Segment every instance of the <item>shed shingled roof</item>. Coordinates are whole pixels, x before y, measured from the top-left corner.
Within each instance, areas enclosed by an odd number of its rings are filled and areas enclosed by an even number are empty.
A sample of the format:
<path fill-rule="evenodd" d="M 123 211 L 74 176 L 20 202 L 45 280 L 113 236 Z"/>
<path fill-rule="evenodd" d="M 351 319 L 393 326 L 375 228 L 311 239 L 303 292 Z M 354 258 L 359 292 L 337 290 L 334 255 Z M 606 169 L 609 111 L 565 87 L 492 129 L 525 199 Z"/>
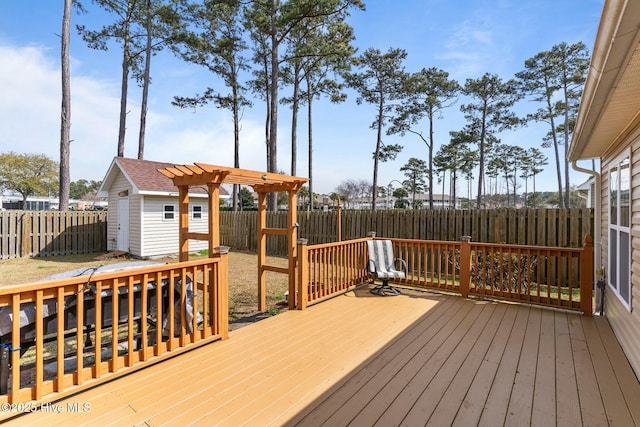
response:
<path fill-rule="evenodd" d="M 177 193 L 178 189 L 171 180 L 157 170 L 176 166 L 172 163 L 169 163 L 135 159 L 122 157 L 115 158 L 122 171 L 139 191 L 144 192 L 154 192 Z M 199 193 L 206 194 L 206 189 L 199 187 L 191 187 L 189 193 Z M 220 195 L 229 195 L 225 188 L 220 187 Z"/>

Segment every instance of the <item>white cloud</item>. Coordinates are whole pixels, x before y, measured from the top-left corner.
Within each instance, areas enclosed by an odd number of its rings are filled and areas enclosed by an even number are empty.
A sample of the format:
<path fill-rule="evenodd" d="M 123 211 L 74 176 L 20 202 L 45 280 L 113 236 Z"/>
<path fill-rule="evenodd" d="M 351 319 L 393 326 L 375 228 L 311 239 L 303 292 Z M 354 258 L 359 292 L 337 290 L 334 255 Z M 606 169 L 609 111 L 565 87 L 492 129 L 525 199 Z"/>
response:
<path fill-rule="evenodd" d="M 1 150 L 23 153 L 43 153 L 55 160 L 59 161 L 61 83 L 59 66 L 45 49 L 37 46 L 19 47 L 0 45 L 0 77 L 4 90 L 0 100 Z M 117 151 L 117 146 L 120 100 L 120 83 L 76 74 L 72 71 L 71 180 L 86 179 L 101 180 Z M 165 111 L 149 110 L 145 143 L 145 159 L 181 163 L 202 162 L 233 166 L 233 130 L 228 111 L 209 109 L 194 113 L 167 106 Z M 246 119 L 242 123 L 241 146 L 241 168 L 263 170 L 265 162 L 264 135 L 262 125 Z M 139 105 L 129 99 L 125 151 L 127 157 L 137 157 L 139 124 Z M 131 92 L 138 92 L 137 86 L 132 86 Z M 76 68 L 83 69 L 75 59 Z"/>
<path fill-rule="evenodd" d="M 3 95 L 0 99 L 0 115 L 2 119 L 2 151 L 15 151 L 21 153 L 42 153 L 57 161 L 59 160 L 61 84 L 60 71 L 57 64 L 49 58 L 47 50 L 38 46 L 16 47 L 1 45 L 0 50 L 0 79 L 3 83 Z M 112 125 L 114 114 L 117 123 L 118 99 L 113 93 L 113 85 L 108 82 L 100 81 L 79 76 L 72 76 L 71 135 L 71 167 L 72 181 L 82 178 L 93 179 L 101 179 L 108 166 L 110 159 L 105 160 L 108 141 L 114 141 L 111 152 L 115 153 L 115 137 L 117 137 L 117 126 L 114 133 Z"/>

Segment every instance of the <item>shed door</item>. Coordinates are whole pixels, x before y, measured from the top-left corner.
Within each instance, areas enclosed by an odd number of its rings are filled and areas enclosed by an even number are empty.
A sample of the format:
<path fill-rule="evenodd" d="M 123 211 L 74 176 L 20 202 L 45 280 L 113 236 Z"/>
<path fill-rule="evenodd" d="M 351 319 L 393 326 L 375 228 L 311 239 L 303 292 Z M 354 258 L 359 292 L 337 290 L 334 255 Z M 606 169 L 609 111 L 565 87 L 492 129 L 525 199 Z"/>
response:
<path fill-rule="evenodd" d="M 129 198 L 120 198 L 118 201 L 118 206 L 117 221 L 118 225 L 117 236 L 117 250 L 122 251 L 129 252 Z"/>

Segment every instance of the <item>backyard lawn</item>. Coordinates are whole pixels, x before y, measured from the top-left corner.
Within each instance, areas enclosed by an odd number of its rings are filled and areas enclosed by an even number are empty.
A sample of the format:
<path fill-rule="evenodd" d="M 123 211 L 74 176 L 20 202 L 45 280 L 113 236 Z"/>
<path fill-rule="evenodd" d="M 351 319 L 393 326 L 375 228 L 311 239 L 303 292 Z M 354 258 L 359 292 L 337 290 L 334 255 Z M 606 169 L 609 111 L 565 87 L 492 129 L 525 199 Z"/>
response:
<path fill-rule="evenodd" d="M 71 256 L 13 259 L 0 261 L 0 286 L 24 284 L 38 281 L 51 275 L 70 270 L 87 267 L 95 267 L 101 265 L 132 261 L 125 258 L 108 258 L 101 254 L 84 254 Z M 229 252 L 229 315 L 231 321 L 254 314 L 257 310 L 257 254 L 233 252 Z M 267 309 L 272 315 L 286 306 L 285 293 L 288 288 L 288 279 L 286 275 L 271 272 L 267 272 Z M 267 257 L 267 263 L 274 266 L 287 267 L 287 258 Z M 156 260 L 160 262 L 173 263 L 178 261 L 177 257 L 167 257 Z M 191 257 L 197 259 L 205 257 L 205 254 Z"/>

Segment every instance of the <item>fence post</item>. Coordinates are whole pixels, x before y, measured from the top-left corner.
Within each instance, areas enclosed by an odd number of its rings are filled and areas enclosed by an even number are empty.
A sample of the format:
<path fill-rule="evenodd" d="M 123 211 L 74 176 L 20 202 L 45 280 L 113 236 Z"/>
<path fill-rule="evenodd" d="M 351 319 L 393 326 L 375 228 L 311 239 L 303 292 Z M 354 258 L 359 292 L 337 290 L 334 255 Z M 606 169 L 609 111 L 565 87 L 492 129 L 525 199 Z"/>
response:
<path fill-rule="evenodd" d="M 584 245 L 580 257 L 580 303 L 581 309 L 586 316 L 592 316 L 593 311 L 592 302 L 592 296 L 594 272 L 593 266 L 594 262 L 593 255 L 593 241 L 591 236 L 587 234 L 584 239 Z"/>
<path fill-rule="evenodd" d="M 463 297 L 467 298 L 469 294 L 471 275 L 471 253 L 470 244 L 471 236 L 462 236 L 462 242 L 460 248 L 460 291 Z"/>
<path fill-rule="evenodd" d="M 306 309 L 308 301 L 308 290 L 309 288 L 308 283 L 309 279 L 308 272 L 308 239 L 300 238 L 297 241 L 298 246 L 297 250 L 298 270 L 297 303 L 298 310 L 302 310 Z M 290 294 L 289 298 L 294 298 L 296 297 Z"/>
<path fill-rule="evenodd" d="M 27 214 L 27 212 L 23 212 L 21 216 L 21 243 L 20 256 L 22 258 L 31 256 L 32 249 L 31 240 L 31 231 L 32 227 L 31 214 Z"/>

